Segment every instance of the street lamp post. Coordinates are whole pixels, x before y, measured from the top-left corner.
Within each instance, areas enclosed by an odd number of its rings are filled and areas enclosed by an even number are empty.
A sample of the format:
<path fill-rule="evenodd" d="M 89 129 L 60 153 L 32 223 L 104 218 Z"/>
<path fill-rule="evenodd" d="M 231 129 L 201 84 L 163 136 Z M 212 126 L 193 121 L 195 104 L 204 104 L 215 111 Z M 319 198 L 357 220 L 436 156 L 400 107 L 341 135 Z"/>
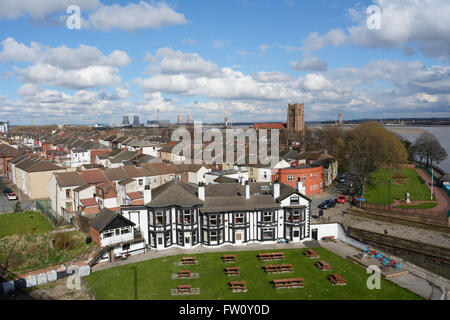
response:
<path fill-rule="evenodd" d="M 388 203 L 389 207 L 389 213 L 390 211 L 390 186 L 391 182 L 389 179 L 388 184 L 388 195 L 389 199 Z"/>
<path fill-rule="evenodd" d="M 430 200 L 433 200 L 433 183 L 434 185 L 433 176 L 433 167 L 431 167 L 431 174 L 432 172 L 431 176 L 432 180 L 431 178 L 431 191 Z"/>

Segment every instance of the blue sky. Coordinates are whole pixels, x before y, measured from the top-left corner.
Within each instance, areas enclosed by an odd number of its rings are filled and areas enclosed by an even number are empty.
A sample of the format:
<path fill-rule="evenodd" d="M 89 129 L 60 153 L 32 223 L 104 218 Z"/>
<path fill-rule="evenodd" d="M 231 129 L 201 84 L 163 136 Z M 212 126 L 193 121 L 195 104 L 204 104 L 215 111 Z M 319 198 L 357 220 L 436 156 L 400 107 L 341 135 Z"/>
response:
<path fill-rule="evenodd" d="M 352 1 L 259 0 L 135 1 L 68 0 L 42 0 L 38 7 L 32 0 L 12 1 L 0 0 L 0 121 L 9 120 L 11 124 L 79 123 L 84 124 L 120 122 L 123 115 L 139 115 L 142 121 L 155 118 L 157 109 L 161 110 L 161 116 L 174 122 L 178 113 L 205 122 L 222 120 L 226 110 L 232 122 L 249 121 L 282 121 L 288 103 L 305 103 L 307 120 L 334 120 L 339 112 L 344 114 L 344 120 L 366 117 L 450 117 L 450 69 L 448 65 L 450 46 L 449 2 L 444 0 Z M 81 30 L 68 29 L 66 8 L 72 4 L 79 5 L 82 19 Z M 380 7 L 381 29 L 369 30 L 366 24 L 368 16 L 366 10 L 371 4 Z"/>

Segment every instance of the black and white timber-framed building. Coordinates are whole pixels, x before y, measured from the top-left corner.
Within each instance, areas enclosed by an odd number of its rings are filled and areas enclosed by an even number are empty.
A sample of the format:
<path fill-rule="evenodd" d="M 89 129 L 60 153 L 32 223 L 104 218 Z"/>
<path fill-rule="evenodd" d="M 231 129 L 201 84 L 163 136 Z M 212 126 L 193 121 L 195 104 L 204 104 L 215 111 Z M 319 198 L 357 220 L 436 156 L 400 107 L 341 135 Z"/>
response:
<path fill-rule="evenodd" d="M 300 180 L 296 189 L 282 183 L 260 183 L 236 182 L 205 185 L 201 182 L 198 186 L 180 181 L 175 179 L 152 190 L 147 185 L 144 191 L 144 206 L 133 206 L 129 205 L 121 206 L 121 214 L 135 224 L 145 240 L 148 249 L 162 250 L 173 247 L 190 248 L 199 246 L 214 247 L 225 245 L 243 245 L 256 243 L 265 244 L 271 244 L 283 239 L 293 242 L 302 242 L 311 239 L 311 219 L 310 208 L 311 200 L 301 193 L 302 187 Z"/>

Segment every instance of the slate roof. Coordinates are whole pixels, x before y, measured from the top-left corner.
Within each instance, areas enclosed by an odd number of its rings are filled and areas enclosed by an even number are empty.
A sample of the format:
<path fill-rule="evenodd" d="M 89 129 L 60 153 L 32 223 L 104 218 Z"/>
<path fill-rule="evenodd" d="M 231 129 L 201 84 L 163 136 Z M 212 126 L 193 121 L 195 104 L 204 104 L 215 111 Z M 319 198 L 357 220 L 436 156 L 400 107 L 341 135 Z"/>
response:
<path fill-rule="evenodd" d="M 193 185 L 177 180 L 172 180 L 152 190 L 152 202 L 145 204 L 150 207 L 156 207 L 179 206 L 185 206 L 190 207 L 196 205 L 200 205 L 204 202 L 198 198 L 197 193 L 197 186 Z"/>
<path fill-rule="evenodd" d="M 11 158 L 16 157 L 22 154 L 22 152 L 6 144 L 0 144 L 0 158 Z"/>
<path fill-rule="evenodd" d="M 65 169 L 61 167 L 44 160 L 40 160 L 24 169 L 23 170 L 30 173 L 37 172 L 53 171 L 57 170 L 61 170 Z"/>
<path fill-rule="evenodd" d="M 114 229 L 127 226 L 134 226 L 135 224 L 121 215 L 111 210 L 107 209 L 102 209 L 97 215 L 90 220 L 90 225 L 101 233 L 106 230 Z"/>
<path fill-rule="evenodd" d="M 126 171 L 123 170 L 123 167 L 120 167 L 116 168 L 105 168 L 104 171 L 104 176 L 110 181 L 116 181 L 123 180 L 129 178 L 129 177 Z"/>
<path fill-rule="evenodd" d="M 85 170 L 81 171 L 81 175 L 82 175 L 84 181 L 88 184 L 94 184 L 99 183 L 107 181 L 106 180 L 101 170 L 97 169 L 88 169 L 90 170 Z"/>
<path fill-rule="evenodd" d="M 59 173 L 54 173 L 55 177 L 56 180 L 60 188 L 61 187 L 67 187 L 84 185 L 86 183 L 85 182 L 82 177 L 78 172 L 63 172 Z"/>

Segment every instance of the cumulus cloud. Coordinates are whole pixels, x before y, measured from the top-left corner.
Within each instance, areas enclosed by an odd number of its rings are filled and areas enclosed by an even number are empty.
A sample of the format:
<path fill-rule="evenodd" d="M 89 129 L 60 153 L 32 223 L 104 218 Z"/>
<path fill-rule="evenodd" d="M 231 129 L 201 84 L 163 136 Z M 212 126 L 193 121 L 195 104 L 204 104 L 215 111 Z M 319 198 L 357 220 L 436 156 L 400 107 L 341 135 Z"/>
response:
<path fill-rule="evenodd" d="M 163 2 L 151 4 L 141 0 L 139 3 L 128 3 L 127 5 L 121 6 L 119 4 L 109 5 L 103 5 L 96 11 L 89 15 L 88 21 L 88 25 L 96 29 L 104 31 L 108 31 L 116 28 L 128 31 L 132 31 L 141 28 L 160 28 L 167 25 L 176 25 L 185 24 L 188 22 L 184 15 L 175 11 Z"/>
<path fill-rule="evenodd" d="M 332 85 L 330 81 L 325 78 L 323 74 L 317 74 L 311 73 L 313 74 L 307 74 L 303 82 L 303 85 L 306 90 L 315 91 L 321 91 L 325 89 L 329 89 Z"/>
<path fill-rule="evenodd" d="M 292 78 L 290 75 L 277 71 L 272 72 L 260 71 L 261 72 L 252 73 L 252 78 L 259 82 L 282 82 L 292 80 Z"/>
<path fill-rule="evenodd" d="M 165 47 L 166 48 L 161 48 L 156 51 L 154 56 L 147 53 L 146 60 L 152 63 L 147 70 L 152 73 L 173 74 L 177 74 L 184 73 L 182 74 L 217 76 L 221 73 L 219 66 L 212 62 L 205 60 L 196 53 L 186 53 L 179 51 L 175 51 L 171 48 Z"/>
<path fill-rule="evenodd" d="M 80 89 L 100 86 L 105 85 L 118 85 L 122 79 L 117 75 L 118 69 L 106 66 L 90 66 L 85 68 L 66 70 L 47 64 L 37 63 L 24 69 L 19 69 L 18 71 L 20 80 L 24 82 L 28 82 L 74 89 Z"/>
<path fill-rule="evenodd" d="M 56 12 L 64 13 L 69 5 L 78 5 L 83 10 L 93 10 L 100 5 L 100 0 L 39 0 L 37 4 L 37 0 L 22 0 L 18 1 L 4 0 L 0 0 L 0 18 L 7 19 L 16 19 L 24 17 L 29 17 L 35 20 L 41 20 Z"/>
<path fill-rule="evenodd" d="M 65 23 L 68 16 L 66 11 L 69 6 L 74 5 L 79 6 L 81 11 L 86 17 L 81 16 L 83 28 L 92 28 L 103 31 L 109 31 L 115 28 L 128 31 L 132 31 L 141 28 L 160 28 L 169 25 L 177 25 L 189 23 L 184 15 L 177 12 L 164 2 L 152 3 L 141 1 L 138 3 L 129 3 L 122 6 L 118 4 L 107 5 L 98 0 L 39 0 L 36 6 L 36 0 L 24 0 L 18 1 L 4 0 L 0 0 L 0 19 L 9 19 L 29 18 L 33 20 L 51 20 L 54 22 Z"/>
<path fill-rule="evenodd" d="M 38 60 L 42 49 L 41 45 L 35 42 L 31 42 L 29 47 L 22 43 L 18 43 L 13 37 L 9 37 L 1 42 L 3 49 L 0 53 L 0 61 L 6 61 L 10 60 L 17 61 L 30 62 Z"/>
<path fill-rule="evenodd" d="M 296 62 L 291 62 L 290 64 L 292 69 L 302 71 L 326 71 L 328 66 L 325 62 L 314 56 L 306 56 L 308 57 L 303 57 L 300 61 Z"/>
<path fill-rule="evenodd" d="M 366 22 L 367 16 L 365 7 L 350 10 L 349 12 L 356 24 L 350 27 L 345 31 L 341 29 L 333 29 L 321 36 L 317 33 L 311 33 L 305 41 L 303 49 L 308 53 L 330 46 L 337 46 L 345 44 L 353 44 L 365 48 L 381 48 L 386 50 L 397 48 L 409 55 L 413 53 L 415 46 L 425 55 L 441 59 L 448 59 L 450 52 L 450 25 L 447 20 L 450 15 L 450 2 L 446 0 L 401 0 L 397 1 L 381 0 L 375 0 L 375 3 L 381 7 L 381 29 L 368 30 Z"/>
<path fill-rule="evenodd" d="M 37 84 L 41 84 L 57 86 L 74 89 L 80 89 L 105 85 L 112 85 L 116 86 L 122 80 L 118 75 L 118 67 L 122 67 L 127 65 L 132 61 L 126 53 L 115 49 L 110 55 L 106 56 L 97 48 L 92 46 L 82 45 L 74 49 L 63 46 L 52 48 L 45 47 L 37 43 L 33 42 L 28 46 L 22 43 L 19 43 L 14 39 L 10 37 L 2 41 L 3 49 L 0 53 L 0 61 L 8 61 L 31 62 L 34 64 L 25 68 L 15 68 L 20 80 Z"/>

